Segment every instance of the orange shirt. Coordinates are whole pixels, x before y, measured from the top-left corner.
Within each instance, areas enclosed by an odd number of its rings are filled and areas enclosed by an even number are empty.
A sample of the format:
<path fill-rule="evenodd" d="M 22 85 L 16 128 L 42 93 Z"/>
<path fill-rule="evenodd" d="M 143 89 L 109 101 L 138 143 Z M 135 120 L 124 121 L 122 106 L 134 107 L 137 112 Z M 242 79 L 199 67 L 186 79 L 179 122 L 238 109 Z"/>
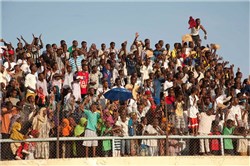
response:
<path fill-rule="evenodd" d="M 6 113 L 8 114 L 1 115 L 1 119 L 2 123 L 1 128 L 1 133 L 8 134 L 9 134 L 10 118 L 11 120 L 12 114 L 13 113 Z M 2 108 L 2 113 L 7 111 L 7 109 L 6 108 Z"/>

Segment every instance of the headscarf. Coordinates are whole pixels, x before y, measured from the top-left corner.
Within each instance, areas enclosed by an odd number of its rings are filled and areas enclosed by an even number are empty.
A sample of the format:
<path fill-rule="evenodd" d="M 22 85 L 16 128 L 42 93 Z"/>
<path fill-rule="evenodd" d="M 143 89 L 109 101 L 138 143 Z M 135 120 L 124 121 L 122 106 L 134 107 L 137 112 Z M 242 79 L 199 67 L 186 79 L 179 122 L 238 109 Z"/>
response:
<path fill-rule="evenodd" d="M 64 123 L 64 125 L 62 129 L 62 135 L 65 136 L 69 136 L 70 134 L 71 129 L 72 129 L 69 124 L 69 120 L 65 118 L 64 118 L 62 122 Z"/>
<path fill-rule="evenodd" d="M 18 122 L 14 122 L 12 126 L 12 128 L 10 138 L 14 140 L 24 140 L 24 135 L 20 133 L 21 128 L 21 124 Z"/>
<path fill-rule="evenodd" d="M 87 120 L 84 116 L 82 119 L 81 117 L 79 124 L 75 127 L 74 132 L 74 136 L 80 136 L 85 130 L 85 123 L 87 123 Z"/>
<path fill-rule="evenodd" d="M 85 123 L 87 123 L 87 120 L 84 116 L 82 119 L 81 117 L 79 124 L 77 125 L 76 126 L 74 130 L 74 136 L 80 136 L 83 132 L 84 134 L 85 128 Z M 74 140 L 73 145 L 73 155 L 76 156 L 77 156 L 76 142 Z"/>
<path fill-rule="evenodd" d="M 105 110 L 104 111 L 104 115 L 103 119 L 108 122 L 113 126 L 114 125 L 114 121 L 112 115 L 108 114 L 110 115 L 108 116 L 105 114 L 110 110 L 107 109 Z"/>
<path fill-rule="evenodd" d="M 44 117 L 44 110 L 48 109 L 44 107 L 42 107 L 39 111 L 38 113 L 33 120 L 32 124 L 33 128 L 33 130 L 38 130 L 39 132 L 42 127 L 42 124 L 47 123 L 47 118 L 46 114 Z"/>

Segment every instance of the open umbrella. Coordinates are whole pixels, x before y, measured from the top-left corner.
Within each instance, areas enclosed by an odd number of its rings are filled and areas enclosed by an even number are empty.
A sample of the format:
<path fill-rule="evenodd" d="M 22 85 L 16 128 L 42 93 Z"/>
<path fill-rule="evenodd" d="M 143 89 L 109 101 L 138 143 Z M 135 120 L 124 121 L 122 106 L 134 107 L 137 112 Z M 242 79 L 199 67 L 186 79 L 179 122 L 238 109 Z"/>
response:
<path fill-rule="evenodd" d="M 107 99 L 114 101 L 117 100 L 121 101 L 125 101 L 133 97 L 132 96 L 132 95 L 131 91 L 128 90 L 124 88 L 114 88 L 110 90 L 105 93 L 104 92 L 104 97 Z"/>

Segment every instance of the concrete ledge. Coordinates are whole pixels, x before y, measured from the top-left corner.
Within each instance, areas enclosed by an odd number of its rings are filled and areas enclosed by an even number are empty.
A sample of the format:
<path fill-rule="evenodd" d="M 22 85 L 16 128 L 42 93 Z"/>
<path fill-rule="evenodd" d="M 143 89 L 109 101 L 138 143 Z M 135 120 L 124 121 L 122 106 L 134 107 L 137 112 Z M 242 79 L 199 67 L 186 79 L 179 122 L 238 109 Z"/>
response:
<path fill-rule="evenodd" d="M 162 165 L 166 166 L 175 165 L 175 166 L 182 165 L 203 165 L 230 166 L 250 166 L 250 157 L 248 156 L 244 157 L 238 156 L 185 156 L 175 156 L 173 157 L 121 157 L 99 158 L 91 158 L 85 159 L 87 158 L 65 159 L 60 159 L 38 160 L 32 160 L 0 161 L 0 165 L 7 166 L 15 166 L 19 165 L 36 166 L 59 165 L 65 165 L 98 166 L 141 166 L 139 165 L 146 166 L 158 166 Z"/>

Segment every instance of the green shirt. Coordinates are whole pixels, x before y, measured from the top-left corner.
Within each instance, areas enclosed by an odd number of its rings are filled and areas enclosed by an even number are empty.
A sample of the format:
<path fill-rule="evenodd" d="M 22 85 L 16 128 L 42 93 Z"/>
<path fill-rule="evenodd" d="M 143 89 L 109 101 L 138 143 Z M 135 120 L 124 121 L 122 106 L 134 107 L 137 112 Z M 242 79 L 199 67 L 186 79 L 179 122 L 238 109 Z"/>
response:
<path fill-rule="evenodd" d="M 111 140 L 103 140 L 102 145 L 102 147 L 103 151 L 107 151 L 111 150 Z M 104 133 L 106 129 L 107 129 L 105 125 L 104 124 L 101 130 L 101 135 L 104 136 Z M 108 128 L 108 132 L 109 131 L 113 128 L 109 127 L 111 128 Z M 110 136 L 110 134 L 105 135 L 108 136 Z"/>
<path fill-rule="evenodd" d="M 100 118 L 100 113 L 98 112 L 93 112 L 89 110 L 86 110 L 85 108 L 84 112 L 88 120 L 87 122 L 87 126 L 86 128 L 93 131 L 96 131 L 98 119 Z"/>
<path fill-rule="evenodd" d="M 234 149 L 232 141 L 232 139 L 224 139 L 224 149 L 226 149 L 230 150 Z M 223 130 L 223 135 L 232 135 L 235 128 L 234 127 L 230 128 L 225 127 Z"/>

